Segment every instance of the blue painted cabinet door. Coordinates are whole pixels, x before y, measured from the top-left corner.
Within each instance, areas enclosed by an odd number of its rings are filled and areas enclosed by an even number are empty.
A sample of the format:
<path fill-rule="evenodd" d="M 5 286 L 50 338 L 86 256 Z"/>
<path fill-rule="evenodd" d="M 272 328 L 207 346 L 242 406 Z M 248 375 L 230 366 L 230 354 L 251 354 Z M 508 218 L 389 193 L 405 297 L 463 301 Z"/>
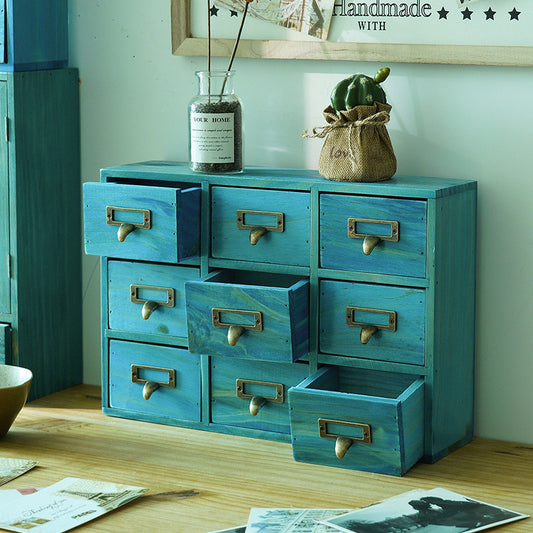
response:
<path fill-rule="evenodd" d="M 0 313 L 10 313 L 11 309 L 10 300 L 10 291 L 9 256 L 10 251 L 9 226 L 9 219 L 8 158 L 7 154 L 8 146 L 4 135 L 0 139 Z M 6 82 L 0 82 L 0 117 L 7 117 L 7 86 Z"/>

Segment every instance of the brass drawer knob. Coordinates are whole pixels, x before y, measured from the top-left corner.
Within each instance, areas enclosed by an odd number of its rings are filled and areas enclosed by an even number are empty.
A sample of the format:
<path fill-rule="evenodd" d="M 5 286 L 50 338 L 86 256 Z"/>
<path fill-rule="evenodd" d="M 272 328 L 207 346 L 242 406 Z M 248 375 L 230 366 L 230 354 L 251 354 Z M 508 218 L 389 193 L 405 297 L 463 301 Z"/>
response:
<path fill-rule="evenodd" d="M 267 401 L 266 398 L 259 396 L 253 396 L 250 402 L 250 408 L 249 406 L 250 413 L 252 416 L 256 416 L 261 408 L 265 405 Z"/>
<path fill-rule="evenodd" d="M 136 229 L 136 225 L 129 223 L 124 223 L 119 226 L 119 228 L 117 232 L 118 241 L 120 242 L 124 242 L 124 241 L 128 235 Z"/>
<path fill-rule="evenodd" d="M 363 423 L 345 421 L 319 418 L 318 423 L 319 437 L 326 439 L 335 439 L 335 454 L 338 459 L 342 459 L 345 455 L 350 447 L 355 443 L 370 444 L 372 443 L 371 429 L 370 425 Z M 330 426 L 338 428 L 352 434 L 355 432 L 361 433 L 358 437 L 357 435 L 349 437 L 328 431 Z"/>
<path fill-rule="evenodd" d="M 228 342 L 231 346 L 235 346 L 240 337 L 248 330 L 257 331 L 263 331 L 262 313 L 257 311 L 253 311 L 232 309 L 212 308 L 212 325 L 216 328 L 228 328 L 228 335 L 227 333 Z M 236 324 L 223 321 L 223 316 L 225 313 L 236 314 L 246 317 L 247 316 L 251 317 L 251 323 Z"/>
<path fill-rule="evenodd" d="M 339 436 L 336 438 L 335 449 L 335 454 L 338 459 L 342 459 L 346 453 L 353 443 L 353 439 L 347 437 Z"/>
<path fill-rule="evenodd" d="M 119 242 L 124 242 L 124 241 L 128 235 L 138 228 L 151 229 L 151 219 L 152 215 L 150 210 L 133 208 L 127 208 L 112 206 L 106 206 L 106 225 L 119 225 L 117 235 Z M 119 212 L 126 213 L 134 217 L 142 216 L 142 222 L 123 222 L 115 219 L 115 213 Z"/>
<path fill-rule="evenodd" d="M 144 320 L 148 320 L 148 319 L 151 315 L 153 311 L 159 307 L 159 303 L 152 301 L 147 301 L 143 304 L 142 311 L 142 317 Z"/>
<path fill-rule="evenodd" d="M 374 248 L 383 240 L 379 237 L 375 236 L 368 236 L 364 238 L 362 247 L 363 249 L 363 253 L 366 255 L 370 255 Z"/>
<path fill-rule="evenodd" d="M 399 242 L 399 222 L 395 221 L 368 219 L 350 217 L 347 222 L 348 230 L 348 237 L 354 239 L 363 239 L 362 250 L 365 255 L 370 255 L 374 249 L 380 242 L 384 241 Z M 357 226 L 358 223 L 365 224 L 390 226 L 390 234 L 376 235 L 358 231 Z"/>
<path fill-rule="evenodd" d="M 157 382 L 149 381 L 147 381 L 144 386 L 143 388 L 143 392 L 142 392 L 144 400 L 149 400 L 152 395 L 160 386 Z"/>
<path fill-rule="evenodd" d="M 228 329 L 228 341 L 229 345 L 234 346 L 236 345 L 239 338 L 243 335 L 246 330 L 243 326 L 235 325 L 231 325 Z"/>
<path fill-rule="evenodd" d="M 263 227 L 255 227 L 250 230 L 249 240 L 251 245 L 256 245 L 260 238 L 267 233 L 267 229 Z"/>

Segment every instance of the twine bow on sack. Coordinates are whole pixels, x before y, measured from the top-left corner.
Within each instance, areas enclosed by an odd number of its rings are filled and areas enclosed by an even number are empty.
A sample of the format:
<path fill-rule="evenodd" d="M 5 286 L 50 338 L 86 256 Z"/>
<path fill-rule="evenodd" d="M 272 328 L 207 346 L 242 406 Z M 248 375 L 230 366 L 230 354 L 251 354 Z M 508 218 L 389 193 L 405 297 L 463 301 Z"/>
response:
<path fill-rule="evenodd" d="M 319 172 L 325 178 L 340 181 L 363 181 L 368 182 L 389 179 L 396 171 L 396 160 L 385 125 L 389 122 L 391 106 L 377 102 L 371 106 L 358 106 L 347 111 L 336 112 L 331 105 L 322 112 L 329 125 L 313 128 L 311 133 L 304 131 L 302 138 L 325 138 L 319 162 Z"/>

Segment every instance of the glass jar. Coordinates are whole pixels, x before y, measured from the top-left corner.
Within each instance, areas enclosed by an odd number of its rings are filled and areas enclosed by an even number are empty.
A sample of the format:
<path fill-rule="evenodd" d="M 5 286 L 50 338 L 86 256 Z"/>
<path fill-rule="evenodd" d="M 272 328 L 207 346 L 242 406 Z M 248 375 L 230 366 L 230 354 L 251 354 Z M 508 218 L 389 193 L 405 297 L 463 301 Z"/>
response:
<path fill-rule="evenodd" d="M 242 108 L 240 99 L 234 94 L 233 85 L 234 71 L 201 71 L 196 72 L 199 82 L 199 93 L 189 102 L 189 165 L 192 170 L 197 172 L 218 174 L 225 173 L 237 173 L 242 172 L 244 167 L 243 160 Z"/>

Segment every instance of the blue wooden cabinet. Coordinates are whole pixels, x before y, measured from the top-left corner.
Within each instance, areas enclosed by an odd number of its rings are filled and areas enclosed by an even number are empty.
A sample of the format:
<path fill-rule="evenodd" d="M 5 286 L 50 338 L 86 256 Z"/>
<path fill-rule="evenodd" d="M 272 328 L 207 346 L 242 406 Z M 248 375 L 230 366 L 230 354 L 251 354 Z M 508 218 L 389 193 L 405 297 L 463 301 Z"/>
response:
<path fill-rule="evenodd" d="M 0 71 L 18 71 L 66 67 L 68 62 L 68 13 L 67 0 L 5 0 L 0 7 Z"/>
<path fill-rule="evenodd" d="M 3 124 L 0 139 L 0 363 L 9 363 L 29 368 L 34 375 L 29 398 L 40 397 L 82 382 L 81 331 L 81 242 L 79 124 L 79 86 L 77 69 L 53 69 L 18 72 L 0 72 L 0 120 Z"/>
<path fill-rule="evenodd" d="M 474 181 L 403 176 L 379 183 L 343 183 L 327 181 L 311 170 L 252 168 L 237 176 L 196 174 L 180 163 L 149 162 L 102 169 L 99 183 L 84 183 L 85 252 L 102 256 L 103 411 L 110 415 L 193 428 L 291 442 L 295 460 L 401 476 L 418 461 L 434 462 L 472 439 L 473 423 L 475 253 L 477 187 Z"/>

